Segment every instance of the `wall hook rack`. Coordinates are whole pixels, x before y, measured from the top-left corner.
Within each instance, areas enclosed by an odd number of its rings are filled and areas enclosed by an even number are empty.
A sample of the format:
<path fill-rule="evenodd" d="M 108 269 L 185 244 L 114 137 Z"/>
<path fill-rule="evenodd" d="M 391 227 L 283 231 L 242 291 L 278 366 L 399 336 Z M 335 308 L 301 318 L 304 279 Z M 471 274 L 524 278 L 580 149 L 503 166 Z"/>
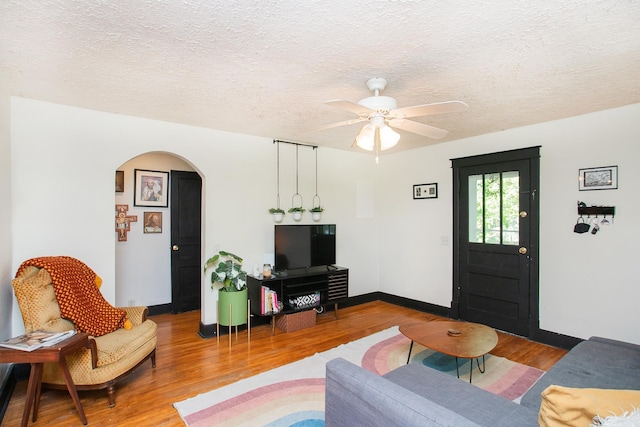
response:
<path fill-rule="evenodd" d="M 615 206 L 588 206 L 583 202 L 578 202 L 578 214 L 581 216 L 585 215 L 590 216 L 610 216 L 615 217 Z"/>

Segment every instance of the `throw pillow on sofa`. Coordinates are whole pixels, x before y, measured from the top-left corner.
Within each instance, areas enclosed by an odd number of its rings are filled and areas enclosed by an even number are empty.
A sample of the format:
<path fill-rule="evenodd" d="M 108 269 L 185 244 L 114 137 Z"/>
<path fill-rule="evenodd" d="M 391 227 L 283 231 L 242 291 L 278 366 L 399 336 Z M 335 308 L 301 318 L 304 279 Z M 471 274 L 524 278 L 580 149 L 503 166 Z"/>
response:
<path fill-rule="evenodd" d="M 572 426 L 589 426 L 595 416 L 606 417 L 612 415 L 620 415 L 640 407 L 640 390 L 626 390 L 583 388 L 573 388 L 553 385 L 546 388 L 543 392 L 539 415 L 539 423 L 541 427 Z"/>

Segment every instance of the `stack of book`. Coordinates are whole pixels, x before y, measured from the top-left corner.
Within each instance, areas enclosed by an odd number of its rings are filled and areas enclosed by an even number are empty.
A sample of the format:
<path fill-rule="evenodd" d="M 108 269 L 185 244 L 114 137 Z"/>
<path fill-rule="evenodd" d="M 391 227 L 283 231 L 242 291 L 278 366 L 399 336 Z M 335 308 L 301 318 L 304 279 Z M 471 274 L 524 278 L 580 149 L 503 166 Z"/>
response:
<path fill-rule="evenodd" d="M 76 333 L 75 329 L 63 332 L 51 332 L 38 330 L 27 334 L 25 334 L 0 342 L 0 346 L 25 351 L 32 351 L 41 347 L 50 347 L 70 337 Z"/>
<path fill-rule="evenodd" d="M 261 304 L 262 302 L 261 310 L 261 314 L 265 315 L 268 314 L 274 314 L 280 311 L 278 303 L 278 297 L 276 292 L 265 286 L 261 286 Z"/>

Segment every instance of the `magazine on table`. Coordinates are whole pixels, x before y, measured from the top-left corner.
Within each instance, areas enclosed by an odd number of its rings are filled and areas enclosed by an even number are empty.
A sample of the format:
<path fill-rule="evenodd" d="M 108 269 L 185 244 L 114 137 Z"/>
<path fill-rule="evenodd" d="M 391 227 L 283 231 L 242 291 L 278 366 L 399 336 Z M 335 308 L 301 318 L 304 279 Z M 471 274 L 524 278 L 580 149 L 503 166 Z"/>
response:
<path fill-rule="evenodd" d="M 74 335 L 76 331 L 72 330 L 61 332 L 51 332 L 38 330 L 30 333 L 11 338 L 0 342 L 0 346 L 25 351 L 32 351 L 38 348 L 52 346 Z"/>

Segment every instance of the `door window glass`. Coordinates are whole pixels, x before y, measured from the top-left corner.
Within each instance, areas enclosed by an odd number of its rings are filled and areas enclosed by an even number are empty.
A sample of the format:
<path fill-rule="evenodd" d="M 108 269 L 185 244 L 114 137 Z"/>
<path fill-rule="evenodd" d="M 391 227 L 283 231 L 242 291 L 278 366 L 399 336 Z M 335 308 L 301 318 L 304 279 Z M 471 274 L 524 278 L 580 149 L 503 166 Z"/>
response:
<path fill-rule="evenodd" d="M 519 174 L 516 170 L 507 172 L 473 175 L 469 176 L 468 188 L 469 192 L 469 242 L 491 244 L 519 245 Z"/>

